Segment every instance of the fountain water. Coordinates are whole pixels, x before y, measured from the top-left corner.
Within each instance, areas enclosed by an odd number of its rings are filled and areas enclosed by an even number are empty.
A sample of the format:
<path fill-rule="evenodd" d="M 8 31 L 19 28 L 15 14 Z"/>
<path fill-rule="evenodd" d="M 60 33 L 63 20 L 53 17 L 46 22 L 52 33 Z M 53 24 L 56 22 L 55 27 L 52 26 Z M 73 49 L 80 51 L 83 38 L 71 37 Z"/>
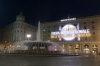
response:
<path fill-rule="evenodd" d="M 27 40 L 27 41 L 16 42 L 5 51 L 5 52 L 10 53 L 63 53 L 67 52 L 63 50 L 63 47 L 62 47 L 58 44 L 54 42 L 46 41 L 42 41 L 40 38 L 40 22 L 39 20 L 38 27 L 37 36 L 36 34 L 37 38 L 36 41 L 31 41 Z"/>
<path fill-rule="evenodd" d="M 42 52 L 46 53 L 44 52 L 48 53 L 49 51 L 49 53 L 54 52 L 52 53 L 56 53 L 60 52 L 58 53 L 63 52 L 62 49 L 62 47 L 56 43 L 52 42 L 44 42 L 30 41 L 21 41 L 23 42 L 18 42 L 13 45 L 6 50 L 6 52 L 13 53 L 20 52 L 24 51 L 23 52 L 38 53 L 42 53 Z"/>

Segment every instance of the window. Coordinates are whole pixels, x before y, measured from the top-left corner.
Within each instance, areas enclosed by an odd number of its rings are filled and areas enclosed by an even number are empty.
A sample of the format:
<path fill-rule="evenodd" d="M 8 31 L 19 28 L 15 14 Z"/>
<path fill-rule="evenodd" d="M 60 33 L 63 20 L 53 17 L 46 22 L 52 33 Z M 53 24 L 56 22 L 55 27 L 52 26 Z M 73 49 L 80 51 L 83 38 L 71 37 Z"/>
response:
<path fill-rule="evenodd" d="M 74 24 L 74 26 L 77 26 L 77 24 Z"/>
<path fill-rule="evenodd" d="M 55 32 L 55 29 L 54 30 Z"/>
<path fill-rule="evenodd" d="M 86 29 L 86 26 L 84 26 L 84 29 Z"/>
<path fill-rule="evenodd" d="M 95 29 L 94 25 L 93 27 L 92 25 L 92 29 Z"/>
<path fill-rule="evenodd" d="M 87 41 L 87 37 L 85 37 L 86 42 Z"/>
<path fill-rule="evenodd" d="M 94 36 L 93 35 L 93 40 L 96 41 L 96 37 Z"/>
<path fill-rule="evenodd" d="M 74 46 L 77 48 L 80 46 L 77 44 Z"/>
<path fill-rule="evenodd" d="M 43 28 L 45 28 L 44 26 Z"/>
<path fill-rule="evenodd" d="M 86 22 L 83 23 L 86 24 Z"/>
<path fill-rule="evenodd" d="M 61 25 L 62 28 L 64 25 Z"/>
<path fill-rule="evenodd" d="M 55 27 L 55 26 L 54 25 L 54 27 Z"/>
<path fill-rule="evenodd" d="M 50 37 L 50 35 L 47 36 Z"/>
<path fill-rule="evenodd" d="M 95 34 L 95 32 L 92 33 Z"/>
<path fill-rule="evenodd" d="M 94 24 L 94 21 L 92 21 L 92 24 Z"/>
<path fill-rule="evenodd" d="M 45 30 L 44 28 L 43 32 L 47 31 Z"/>
<path fill-rule="evenodd" d="M 43 32 L 44 33 L 47 31 L 44 29 Z"/>
<path fill-rule="evenodd" d="M 47 31 L 50 32 L 50 30 Z"/>
<path fill-rule="evenodd" d="M 47 27 L 50 28 L 50 26 Z"/>
<path fill-rule="evenodd" d="M 45 35 L 42 36 L 45 37 Z"/>

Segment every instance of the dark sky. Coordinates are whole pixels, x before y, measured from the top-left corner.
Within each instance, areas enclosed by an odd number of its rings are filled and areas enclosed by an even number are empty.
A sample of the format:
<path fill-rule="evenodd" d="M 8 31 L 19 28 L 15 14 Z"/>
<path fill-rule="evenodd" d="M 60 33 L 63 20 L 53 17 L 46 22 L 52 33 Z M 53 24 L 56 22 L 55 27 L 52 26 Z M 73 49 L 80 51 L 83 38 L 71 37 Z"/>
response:
<path fill-rule="evenodd" d="M 0 28 L 2 28 L 7 25 L 10 24 L 15 21 L 16 17 L 16 15 L 17 15 L 21 12 L 22 12 L 26 19 L 26 22 L 35 26 L 37 26 L 38 21 L 40 20 L 42 22 L 54 21 L 64 19 L 66 19 L 69 14 L 71 18 L 72 17 L 80 17 L 89 16 L 96 15 L 100 15 L 100 0 L 0 0 Z"/>

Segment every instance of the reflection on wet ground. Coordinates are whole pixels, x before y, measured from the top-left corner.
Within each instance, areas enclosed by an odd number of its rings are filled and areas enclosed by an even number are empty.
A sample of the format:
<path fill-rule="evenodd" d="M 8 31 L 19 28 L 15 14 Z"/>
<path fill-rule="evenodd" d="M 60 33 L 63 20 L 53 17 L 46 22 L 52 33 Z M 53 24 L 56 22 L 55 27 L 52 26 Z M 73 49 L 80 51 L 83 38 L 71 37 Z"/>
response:
<path fill-rule="evenodd" d="M 0 55 L 0 66 L 100 66 L 100 55 L 96 56 L 91 55 L 93 56 L 84 55 L 86 56 L 39 56 L 25 55 Z"/>

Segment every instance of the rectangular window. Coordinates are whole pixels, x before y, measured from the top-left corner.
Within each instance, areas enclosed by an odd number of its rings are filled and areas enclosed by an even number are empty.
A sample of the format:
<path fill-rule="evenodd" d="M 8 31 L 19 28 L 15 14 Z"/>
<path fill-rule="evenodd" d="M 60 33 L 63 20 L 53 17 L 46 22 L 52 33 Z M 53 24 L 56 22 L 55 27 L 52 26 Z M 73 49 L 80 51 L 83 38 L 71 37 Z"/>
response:
<path fill-rule="evenodd" d="M 45 37 L 45 35 L 42 36 Z"/>
<path fill-rule="evenodd" d="M 44 29 L 43 32 L 44 33 L 47 31 Z"/>
<path fill-rule="evenodd" d="M 54 30 L 55 32 L 55 29 Z"/>
<path fill-rule="evenodd" d="M 86 22 L 83 23 L 86 24 Z"/>
<path fill-rule="evenodd" d="M 94 21 L 92 21 L 92 24 L 94 24 Z"/>
<path fill-rule="evenodd" d="M 48 34 L 50 31 L 51 30 L 48 30 Z"/>
<path fill-rule="evenodd" d="M 85 25 L 84 28 L 85 29 L 87 29 Z"/>
<path fill-rule="evenodd" d="M 92 33 L 95 34 L 95 32 Z"/>
<path fill-rule="evenodd" d="M 47 36 L 50 37 L 50 35 Z"/>
<path fill-rule="evenodd" d="M 62 28 L 64 25 L 61 25 Z"/>
<path fill-rule="evenodd" d="M 77 26 L 77 24 L 74 24 L 74 26 Z"/>
<path fill-rule="evenodd" d="M 87 41 L 87 37 L 85 37 L 86 42 Z"/>
<path fill-rule="evenodd" d="M 47 27 L 50 28 L 50 26 Z"/>
<path fill-rule="evenodd" d="M 93 27 L 92 25 L 92 29 L 95 29 L 94 25 Z"/>
<path fill-rule="evenodd" d="M 96 37 L 94 36 L 93 35 L 93 40 L 96 41 Z"/>

